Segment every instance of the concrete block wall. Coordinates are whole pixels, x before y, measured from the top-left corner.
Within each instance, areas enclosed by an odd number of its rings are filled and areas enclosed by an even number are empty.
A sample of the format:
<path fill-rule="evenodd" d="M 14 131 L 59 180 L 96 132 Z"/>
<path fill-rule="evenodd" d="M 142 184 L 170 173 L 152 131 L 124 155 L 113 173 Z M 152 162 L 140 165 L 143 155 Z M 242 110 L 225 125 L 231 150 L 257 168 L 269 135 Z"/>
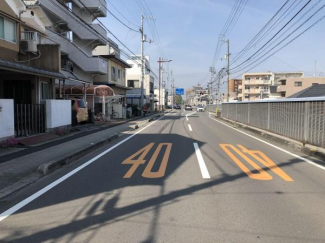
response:
<path fill-rule="evenodd" d="M 14 101 L 11 99 L 0 99 L 0 141 L 3 140 L 4 140 L 15 135 L 14 126 Z"/>
<path fill-rule="evenodd" d="M 51 131 L 55 128 L 62 127 L 67 127 L 71 126 L 72 122 L 71 117 L 71 101 L 69 100 L 46 100 L 46 123 L 47 131 Z"/>

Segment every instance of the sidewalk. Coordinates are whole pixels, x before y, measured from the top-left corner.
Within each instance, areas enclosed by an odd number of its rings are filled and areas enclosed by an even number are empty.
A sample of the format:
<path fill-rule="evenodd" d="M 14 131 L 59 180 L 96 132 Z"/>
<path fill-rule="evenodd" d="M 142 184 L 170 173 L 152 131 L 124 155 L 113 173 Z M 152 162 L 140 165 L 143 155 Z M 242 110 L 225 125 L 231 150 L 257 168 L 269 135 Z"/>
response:
<path fill-rule="evenodd" d="M 15 158 L 1 163 L 0 166 L 0 199 L 37 180 L 51 171 L 65 164 L 67 164 L 77 159 L 107 143 L 119 137 L 119 134 L 133 130 L 138 127 L 143 126 L 159 115 L 156 114 L 133 121 L 131 121 L 108 128 L 101 128 L 90 133 L 82 133 L 76 138 L 70 138 L 68 137 L 61 140 L 58 140 L 45 144 L 48 147 L 29 152 L 20 151 L 16 153 Z M 21 156 L 17 157 L 17 153 L 22 153 L 26 153 Z M 11 154 L 6 156 L 12 156 Z M 6 155 L 0 157 L 5 157 Z"/>

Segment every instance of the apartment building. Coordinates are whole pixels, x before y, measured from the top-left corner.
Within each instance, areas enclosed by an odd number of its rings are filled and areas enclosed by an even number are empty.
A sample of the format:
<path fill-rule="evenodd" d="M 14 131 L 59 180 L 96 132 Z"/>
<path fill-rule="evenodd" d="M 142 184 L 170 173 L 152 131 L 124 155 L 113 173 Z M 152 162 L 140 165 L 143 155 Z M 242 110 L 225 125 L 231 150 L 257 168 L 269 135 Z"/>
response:
<path fill-rule="evenodd" d="M 325 84 L 325 77 L 304 77 L 302 72 L 300 76 L 292 77 L 281 76 L 277 78 L 276 77 L 275 85 L 271 87 L 270 92 L 271 90 L 270 97 L 271 98 L 278 99 L 283 98 L 287 98 L 305 89 L 314 85 L 323 84 Z"/>
<path fill-rule="evenodd" d="M 109 44 L 105 46 L 99 46 L 93 50 L 93 55 L 103 57 L 107 62 L 107 74 L 97 75 L 94 76 L 94 85 L 106 85 L 110 87 L 114 90 L 115 95 L 121 96 L 123 104 L 126 102 L 126 91 L 131 89 L 126 86 L 126 70 L 132 66 L 130 65 L 120 58 L 120 50 L 113 47 Z"/>
<path fill-rule="evenodd" d="M 141 91 L 141 55 L 133 55 L 130 59 L 126 60 L 127 64 L 128 64 L 132 67 L 126 70 L 126 86 L 133 89 L 134 90 L 128 93 L 132 95 L 132 99 L 140 99 Z M 144 90 L 143 92 L 145 99 L 144 103 L 150 103 L 150 108 L 152 112 L 154 109 L 154 77 L 151 71 L 150 66 L 150 58 L 147 56 L 145 56 L 144 67 L 145 65 L 144 72 L 144 81 L 143 86 Z"/>
<path fill-rule="evenodd" d="M 242 79 L 230 79 L 229 82 L 229 100 L 241 100 L 242 98 Z"/>
<path fill-rule="evenodd" d="M 8 110 L 7 117 L 14 116 L 14 118 L 7 121 L 13 124 L 15 136 L 25 136 L 45 132 L 46 128 L 45 101 L 55 98 L 55 80 L 64 78 L 64 74 L 60 73 L 61 65 L 60 45 L 52 42 L 48 43 L 45 31 L 45 29 L 53 25 L 37 1 L 3 0 L 0 5 L 0 99 L 3 99 L 6 104 L 8 100 L 13 100 L 13 108 Z M 8 124 L 9 128 L 12 125 Z"/>
<path fill-rule="evenodd" d="M 270 92 L 270 86 L 273 84 L 274 80 L 274 74 L 271 72 L 267 72 L 263 73 L 245 73 L 243 74 L 242 85 L 242 95 L 237 96 L 243 100 L 241 101 L 258 100 L 261 98 L 266 99 L 264 98 L 269 98 Z"/>
<path fill-rule="evenodd" d="M 93 50 L 98 46 L 106 46 L 108 43 L 118 49 L 117 45 L 107 37 L 107 31 L 99 24 L 94 22 L 96 18 L 107 17 L 107 5 L 105 0 L 40 0 L 40 5 L 46 14 L 51 20 L 53 25 L 45 30 L 50 42 L 54 42 L 60 44 L 61 48 L 61 73 L 65 75 L 65 84 L 87 86 L 92 84 L 94 75 L 100 75 L 107 74 L 108 61 L 104 58 L 100 56 L 93 56 Z M 60 81 L 57 80 L 57 86 Z"/>
<path fill-rule="evenodd" d="M 168 92 L 166 88 L 161 88 L 159 93 L 159 88 L 155 87 L 154 92 L 155 101 L 158 101 L 156 102 L 155 103 L 156 108 L 157 110 L 160 105 L 161 109 L 164 109 L 168 104 L 169 106 L 169 99 Z"/>

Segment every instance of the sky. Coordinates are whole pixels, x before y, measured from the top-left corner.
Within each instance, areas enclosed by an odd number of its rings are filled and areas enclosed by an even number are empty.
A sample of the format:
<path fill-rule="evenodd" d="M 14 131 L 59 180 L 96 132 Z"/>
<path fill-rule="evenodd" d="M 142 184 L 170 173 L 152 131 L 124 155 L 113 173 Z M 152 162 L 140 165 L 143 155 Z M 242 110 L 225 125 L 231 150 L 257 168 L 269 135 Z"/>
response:
<path fill-rule="evenodd" d="M 163 54 L 165 59 L 172 59 L 170 63 L 164 65 L 166 86 L 169 88 L 171 84 L 171 76 L 167 74 L 172 71 L 176 87 L 189 88 L 199 83 L 205 88 L 209 81 L 209 68 L 212 63 L 219 35 L 233 7 L 235 0 L 107 0 L 108 9 L 118 18 L 127 25 L 137 31 L 140 25 L 142 11 L 139 2 L 146 2 L 154 18 L 159 37 L 159 41 L 152 33 L 149 24 L 153 25 L 153 20 L 146 19 L 144 25 L 144 31 L 148 38 L 154 40 L 151 44 L 145 43 L 145 55 L 150 56 L 151 69 L 158 75 L 158 65 L 157 61 Z M 252 72 L 281 71 L 304 71 L 306 76 L 314 75 L 315 61 L 317 75 L 325 76 L 325 20 L 323 20 L 289 45 L 261 64 L 249 71 Z M 246 5 L 239 19 L 229 35 L 231 59 L 236 56 L 262 28 L 280 8 L 286 0 L 248 0 Z M 123 25 L 109 13 L 107 17 L 100 19 L 106 26 L 119 40 L 109 35 L 120 47 L 128 52 L 121 42 L 136 54 L 140 54 L 140 34 L 129 29 Z M 226 60 L 220 60 L 227 53 L 226 44 L 223 44 L 215 66 L 217 71 L 226 65 Z M 301 23 L 324 4 L 324 0 L 312 0 L 308 6 L 312 6 L 319 1 L 318 5 L 302 19 Z M 323 8 L 300 30 L 302 30 L 320 18 L 325 15 L 325 8 Z M 291 0 L 292 3 L 300 3 L 292 13 L 296 12 L 309 0 Z M 255 46 L 250 49 L 248 54 L 252 54 L 272 37 L 272 35 L 261 42 L 260 46 Z M 240 78 L 245 69 L 230 76 L 234 78 Z M 302 17 L 304 12 L 301 12 L 292 23 Z M 160 42 L 163 52 L 159 51 Z M 245 60 L 244 56 L 237 64 Z M 277 29 L 286 23 L 282 22 Z"/>

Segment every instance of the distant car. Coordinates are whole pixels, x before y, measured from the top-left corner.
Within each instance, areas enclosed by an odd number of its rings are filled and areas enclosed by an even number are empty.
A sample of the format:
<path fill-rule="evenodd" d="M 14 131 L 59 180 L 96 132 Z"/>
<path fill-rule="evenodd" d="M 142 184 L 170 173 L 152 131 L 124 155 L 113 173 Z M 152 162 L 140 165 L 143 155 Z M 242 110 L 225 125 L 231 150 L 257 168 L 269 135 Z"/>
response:
<path fill-rule="evenodd" d="M 197 108 L 197 112 L 204 112 L 204 107 L 202 105 L 198 105 Z"/>
<path fill-rule="evenodd" d="M 191 110 L 191 112 L 193 108 L 191 107 L 193 106 L 187 105 L 185 106 L 185 110 Z"/>
<path fill-rule="evenodd" d="M 168 109 L 172 109 L 172 106 L 167 105 L 165 108 Z"/>
<path fill-rule="evenodd" d="M 176 105 L 175 104 L 174 109 L 181 109 L 181 106 L 180 105 Z"/>

